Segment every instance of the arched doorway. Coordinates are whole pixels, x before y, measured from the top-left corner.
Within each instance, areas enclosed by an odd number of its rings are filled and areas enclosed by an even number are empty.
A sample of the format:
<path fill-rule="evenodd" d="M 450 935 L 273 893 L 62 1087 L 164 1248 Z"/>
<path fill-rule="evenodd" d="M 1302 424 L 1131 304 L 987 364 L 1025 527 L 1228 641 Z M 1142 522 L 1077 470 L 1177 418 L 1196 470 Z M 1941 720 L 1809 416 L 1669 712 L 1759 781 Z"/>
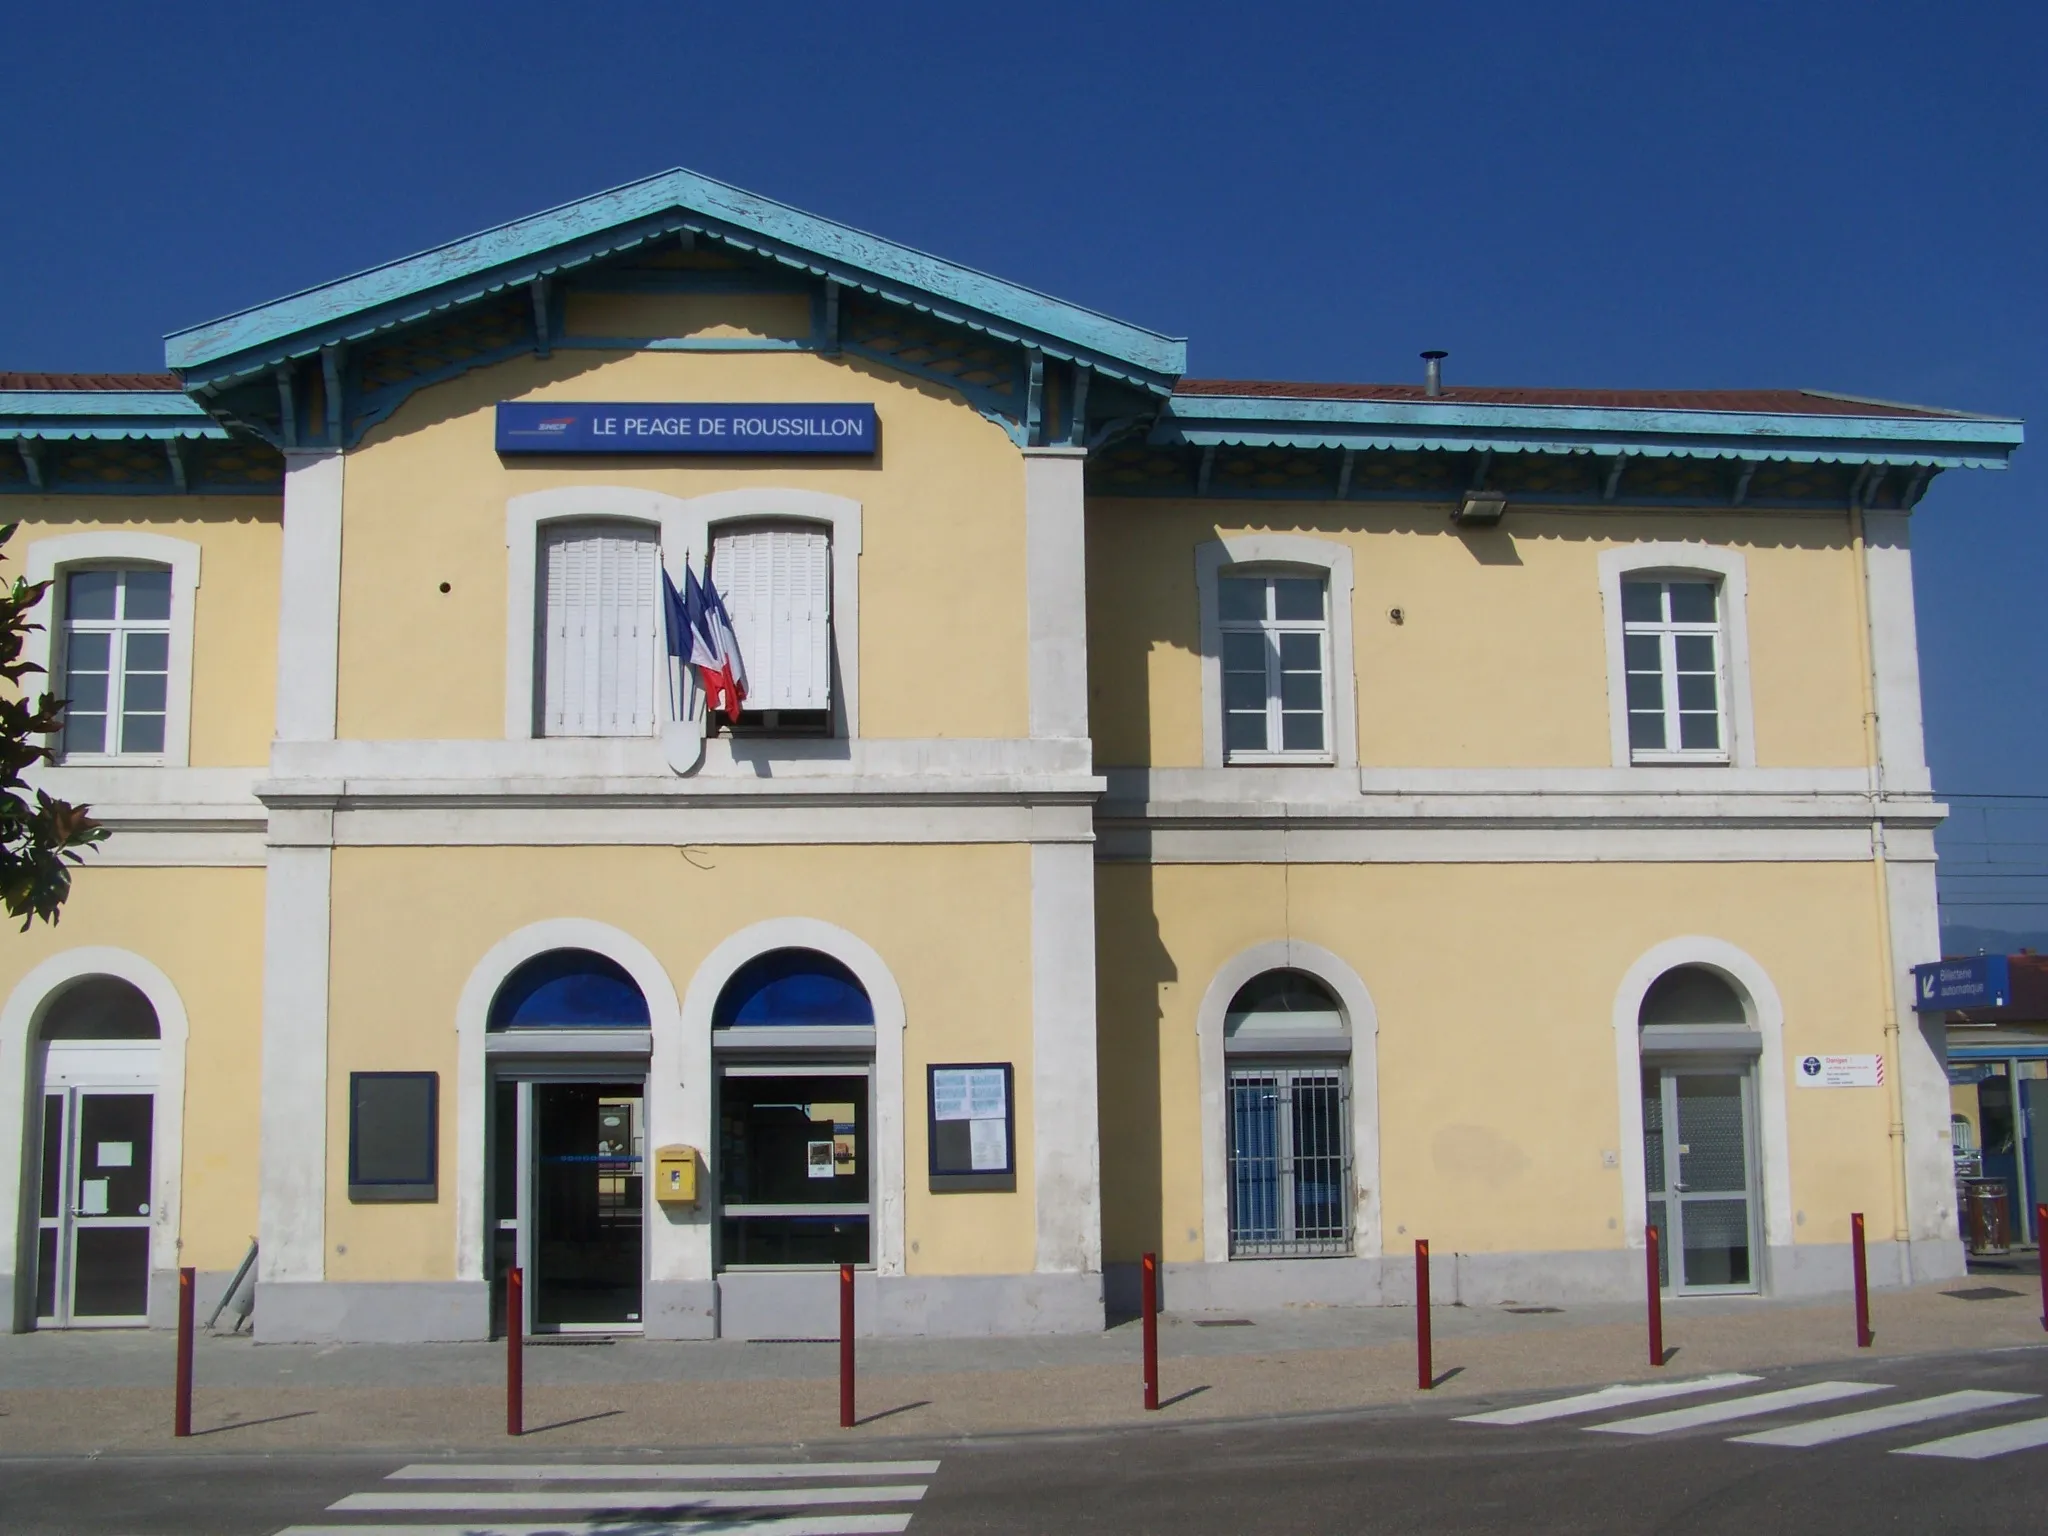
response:
<path fill-rule="evenodd" d="M 594 951 L 563 947 L 532 956 L 507 975 L 491 999 L 484 1043 L 492 1081 L 489 1221 L 493 1256 L 493 1326 L 504 1325 L 504 1274 L 515 1263 L 522 1269 L 527 1330 L 541 1333 L 638 1331 L 642 1326 L 645 1277 L 645 1099 L 651 1037 L 648 1004 L 638 985 L 619 963 Z"/>
<path fill-rule="evenodd" d="M 70 983 L 44 1010 L 36 1040 L 39 1094 L 34 1320 L 37 1327 L 144 1326 L 148 1307 L 160 1028 L 155 1008 L 136 986 L 118 977 L 94 974 Z"/>
<path fill-rule="evenodd" d="M 1720 970 L 1689 963 L 1664 971 L 1650 984 L 1638 1009 L 1647 1224 L 1658 1231 L 1663 1285 L 1679 1293 L 1754 1291 L 1760 1287 L 1756 1067 L 1762 1042 L 1743 997 Z"/>
<path fill-rule="evenodd" d="M 718 1179 L 717 1266 L 727 1272 L 872 1263 L 874 1007 L 866 991 L 847 965 L 817 950 L 784 947 L 758 955 L 735 971 L 720 992 L 712 1013 L 712 1039 L 717 1068 Z"/>
<path fill-rule="evenodd" d="M 1353 1252 L 1350 1030 L 1340 1004 L 1319 979 L 1296 969 L 1273 969 L 1250 979 L 1232 997 L 1224 1017 L 1229 1173 L 1229 1251 L 1231 1258 L 1336 1256 Z"/>

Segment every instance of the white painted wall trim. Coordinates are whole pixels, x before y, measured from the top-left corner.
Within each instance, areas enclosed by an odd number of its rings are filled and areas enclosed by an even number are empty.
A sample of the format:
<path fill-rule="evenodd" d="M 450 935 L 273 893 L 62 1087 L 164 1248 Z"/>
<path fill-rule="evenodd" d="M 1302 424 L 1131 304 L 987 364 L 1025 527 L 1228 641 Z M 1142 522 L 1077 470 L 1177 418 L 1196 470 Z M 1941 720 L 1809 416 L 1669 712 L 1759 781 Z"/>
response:
<path fill-rule="evenodd" d="M 85 946 L 55 954 L 31 969 L 14 987 L 0 1011 L 0 1231 L 9 1234 L 15 1290 L 9 1323 L 15 1330 L 32 1325 L 34 1266 L 35 1188 L 40 1165 L 39 1113 L 30 1114 L 29 1095 L 40 1090 L 36 1050 L 38 1032 L 51 1004 L 74 982 L 93 976 L 116 976 L 141 990 L 156 1013 L 159 1030 L 152 1180 L 151 1270 L 160 1271 L 178 1268 L 181 1239 L 182 1146 L 185 1065 L 190 1020 L 176 987 L 158 966 L 129 950 L 107 946 Z"/>
<path fill-rule="evenodd" d="M 702 1113 L 691 1117 L 685 1076 L 702 1076 L 675 1070 L 674 1047 L 682 1032 L 675 990 L 665 969 L 645 945 L 620 929 L 592 919 L 565 917 L 531 923 L 498 941 L 474 966 L 458 998 L 454 1023 L 457 1037 L 455 1195 L 457 1281 L 486 1280 L 489 1089 L 486 1044 L 489 1009 L 501 985 L 522 963 L 559 949 L 583 949 L 612 959 L 631 976 L 646 1002 L 655 1043 L 647 1093 L 647 1146 L 682 1140 L 703 1148 L 709 1131 L 708 1083 L 702 1087 Z M 667 1227 L 650 1225 L 650 1280 L 679 1277 L 664 1273 L 660 1264 L 674 1245 Z M 702 1234 L 708 1251 L 708 1226 Z"/>
<path fill-rule="evenodd" d="M 164 752 L 149 763 L 179 769 L 189 764 L 193 640 L 197 592 L 201 575 L 201 547 L 192 541 L 155 533 L 111 530 L 91 530 L 42 538 L 28 545 L 23 556 L 23 574 L 29 583 L 52 583 L 29 617 L 39 627 L 24 637 L 23 659 L 44 670 L 42 683 L 29 683 L 30 692 L 62 691 L 62 680 L 52 671 L 60 618 L 62 576 L 68 569 L 81 566 L 146 564 L 168 567 L 172 579 Z M 118 756 L 92 762 L 119 763 Z"/>
<path fill-rule="evenodd" d="M 1623 576 L 1654 572 L 1675 574 L 1700 573 L 1718 577 L 1727 695 L 1724 712 L 1731 766 L 1752 769 L 1757 762 L 1746 615 L 1746 564 L 1740 552 L 1699 542 L 1649 542 L 1602 550 L 1597 558 L 1604 621 L 1612 762 L 1616 768 L 1630 768 L 1621 592 Z"/>
<path fill-rule="evenodd" d="M 1873 686 L 1876 702 L 1881 790 L 1892 793 L 1931 793 L 1931 782 L 1925 755 L 1916 616 L 1912 577 L 1909 512 L 1863 512 L 1865 541 L 1864 562 Z"/>
<path fill-rule="evenodd" d="M 287 452 L 283 512 L 276 720 L 276 737 L 286 741 L 335 739 L 337 722 L 344 459 L 337 451 Z"/>
<path fill-rule="evenodd" d="M 1944 1014 L 1915 1012 L 1911 966 L 1941 958 L 1935 865 L 1892 860 L 1886 862 L 1885 920 L 1891 925 L 1893 974 L 1886 1005 L 1895 1010 L 1898 1039 L 1895 1070 L 1904 1142 L 1905 1210 L 1909 1253 L 1922 1243 L 1953 1245 L 1959 1240 L 1950 1116 L 1952 1107 L 1946 1065 L 1947 1024 Z"/>
<path fill-rule="evenodd" d="M 507 564 L 505 737 L 513 741 L 533 739 L 539 530 L 546 523 L 594 519 L 631 522 L 657 528 L 665 570 L 680 586 L 685 558 L 701 575 L 715 525 L 758 519 L 786 519 L 824 524 L 831 527 L 835 734 L 845 741 L 859 738 L 859 561 L 862 539 L 862 506 L 857 500 L 789 487 L 764 486 L 683 498 L 647 490 L 602 484 L 558 487 L 509 498 L 506 515 Z M 692 772 L 702 755 L 701 713 L 692 689 L 686 688 L 685 718 L 661 733 L 673 769 Z"/>
<path fill-rule="evenodd" d="M 807 947 L 845 964 L 866 991 L 875 1017 L 874 1101 L 871 1248 L 876 1273 L 891 1276 L 905 1273 L 905 1099 L 903 1044 L 906 1016 L 901 990 L 888 966 L 871 946 L 853 933 L 820 919 L 794 916 L 766 920 L 738 931 L 715 947 L 696 970 L 684 994 L 680 1029 L 670 1031 L 667 1043 L 657 1024 L 653 1060 L 656 1077 L 685 1083 L 675 1135 L 660 1129 L 650 1110 L 650 1137 L 683 1141 L 706 1150 L 708 1191 L 700 1207 L 700 1230 L 670 1251 L 671 1269 L 656 1278 L 699 1279 L 712 1276 L 710 1217 L 715 1212 L 718 1175 L 711 1132 L 711 1022 L 718 996 L 734 973 L 755 956 L 777 949 Z"/>
<path fill-rule="evenodd" d="M 1032 1078 L 1035 1217 L 1035 1270 L 1039 1273 L 1099 1273 L 1101 1269 L 1101 1209 L 1094 854 L 1086 843 L 1035 843 L 1031 849 Z"/>
<path fill-rule="evenodd" d="M 1357 971 L 1331 951 L 1302 940 L 1273 940 L 1249 947 L 1224 963 L 1214 975 L 1199 1005 L 1196 1028 L 1200 1080 L 1204 1259 L 1215 1264 L 1229 1261 L 1225 1016 L 1230 1002 L 1247 982 L 1273 969 L 1293 969 L 1316 977 L 1337 997 L 1349 1031 L 1354 1179 L 1354 1256 L 1378 1258 L 1383 1248 L 1377 1057 L 1378 1010 Z"/>
<path fill-rule="evenodd" d="M 1242 565 L 1303 567 L 1325 573 L 1329 591 L 1330 627 L 1330 739 L 1337 768 L 1355 768 L 1358 754 L 1357 703 L 1353 641 L 1353 555 L 1350 546 L 1332 541 L 1282 534 L 1241 534 L 1199 544 L 1194 553 L 1200 617 L 1203 757 L 1205 768 L 1225 769 L 1218 577 L 1227 567 Z"/>
<path fill-rule="evenodd" d="M 1087 450 L 1070 446 L 1024 449 L 1029 668 L 1029 729 L 1033 738 L 1086 738 L 1088 732 L 1085 512 L 1083 476 Z"/>
<path fill-rule="evenodd" d="M 259 1284 L 324 1279 L 328 1116 L 328 1044 L 332 850 L 321 846 L 271 846 L 266 876 L 260 1129 Z"/>
<path fill-rule="evenodd" d="M 1763 1200 L 1763 1246 L 1767 1249 L 1791 1245 L 1795 1241 L 1787 1119 L 1783 1005 L 1767 971 L 1747 953 L 1722 940 L 1701 935 L 1670 939 L 1650 949 L 1628 968 L 1617 991 L 1612 1013 L 1618 1093 L 1622 1215 L 1626 1246 L 1642 1249 L 1647 1218 L 1641 1092 L 1640 1008 L 1650 985 L 1670 968 L 1694 964 L 1716 972 L 1731 985 L 1742 1002 L 1750 1025 L 1762 1038 L 1755 1093 L 1760 1166 L 1758 1184 Z"/>

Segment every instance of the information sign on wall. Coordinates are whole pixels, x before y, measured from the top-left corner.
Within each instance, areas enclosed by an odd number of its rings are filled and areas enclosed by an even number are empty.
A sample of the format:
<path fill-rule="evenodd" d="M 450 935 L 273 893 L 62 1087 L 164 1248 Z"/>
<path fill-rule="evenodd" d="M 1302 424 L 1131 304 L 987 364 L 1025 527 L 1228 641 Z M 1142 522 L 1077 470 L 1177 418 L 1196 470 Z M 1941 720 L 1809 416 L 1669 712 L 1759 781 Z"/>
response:
<path fill-rule="evenodd" d="M 1796 1065 L 1794 1079 L 1799 1086 L 1825 1088 L 1879 1087 L 1884 1083 L 1884 1063 L 1881 1054 L 1846 1054 L 1842 1055 L 1810 1055 L 1800 1058 Z"/>
<path fill-rule="evenodd" d="M 1009 1062 L 929 1066 L 929 1187 L 936 1192 L 978 1190 L 1009 1190 L 1015 1188 L 1013 1070 Z"/>
<path fill-rule="evenodd" d="M 2010 968 L 2005 955 L 1984 955 L 1946 960 L 1913 966 L 1916 1011 L 1941 1011 L 2008 1006 L 2011 997 Z"/>
<path fill-rule="evenodd" d="M 496 419 L 496 450 L 501 454 L 873 455 L 878 447 L 878 420 L 873 404 L 591 403 L 587 402 L 499 402 Z"/>

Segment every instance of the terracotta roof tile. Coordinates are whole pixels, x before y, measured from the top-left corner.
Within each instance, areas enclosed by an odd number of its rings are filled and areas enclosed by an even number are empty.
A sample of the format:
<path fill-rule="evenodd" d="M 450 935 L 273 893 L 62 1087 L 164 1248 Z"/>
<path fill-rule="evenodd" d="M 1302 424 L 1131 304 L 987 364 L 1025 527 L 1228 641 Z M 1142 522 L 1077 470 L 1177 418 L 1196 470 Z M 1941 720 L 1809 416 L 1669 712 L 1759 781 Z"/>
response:
<path fill-rule="evenodd" d="M 1186 379 L 1176 384 L 1177 395 L 1258 397 L 1315 400 L 1368 400 L 1392 402 L 1605 408 L 1644 410 L 1682 410 L 1854 417 L 1946 418 L 1955 413 L 1896 404 L 1860 400 L 1802 390 L 1626 390 L 1445 385 L 1440 395 L 1431 398 L 1420 384 L 1362 384 Z"/>
<path fill-rule="evenodd" d="M 182 392 L 184 386 L 176 375 L 168 373 L 70 373 L 0 372 L 0 391 L 23 392 Z"/>

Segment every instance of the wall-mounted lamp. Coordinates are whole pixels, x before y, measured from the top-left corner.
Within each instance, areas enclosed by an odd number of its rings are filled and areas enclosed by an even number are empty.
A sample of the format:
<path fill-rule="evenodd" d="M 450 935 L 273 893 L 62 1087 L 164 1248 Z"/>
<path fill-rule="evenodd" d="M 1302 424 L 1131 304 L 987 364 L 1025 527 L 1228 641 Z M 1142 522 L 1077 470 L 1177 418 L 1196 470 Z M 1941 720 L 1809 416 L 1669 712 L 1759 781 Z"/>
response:
<path fill-rule="evenodd" d="M 1500 491 L 1466 491 L 1459 507 L 1452 514 L 1452 520 L 1462 526 L 1493 526 L 1500 522 L 1505 511 L 1507 502 L 1506 494 Z"/>

